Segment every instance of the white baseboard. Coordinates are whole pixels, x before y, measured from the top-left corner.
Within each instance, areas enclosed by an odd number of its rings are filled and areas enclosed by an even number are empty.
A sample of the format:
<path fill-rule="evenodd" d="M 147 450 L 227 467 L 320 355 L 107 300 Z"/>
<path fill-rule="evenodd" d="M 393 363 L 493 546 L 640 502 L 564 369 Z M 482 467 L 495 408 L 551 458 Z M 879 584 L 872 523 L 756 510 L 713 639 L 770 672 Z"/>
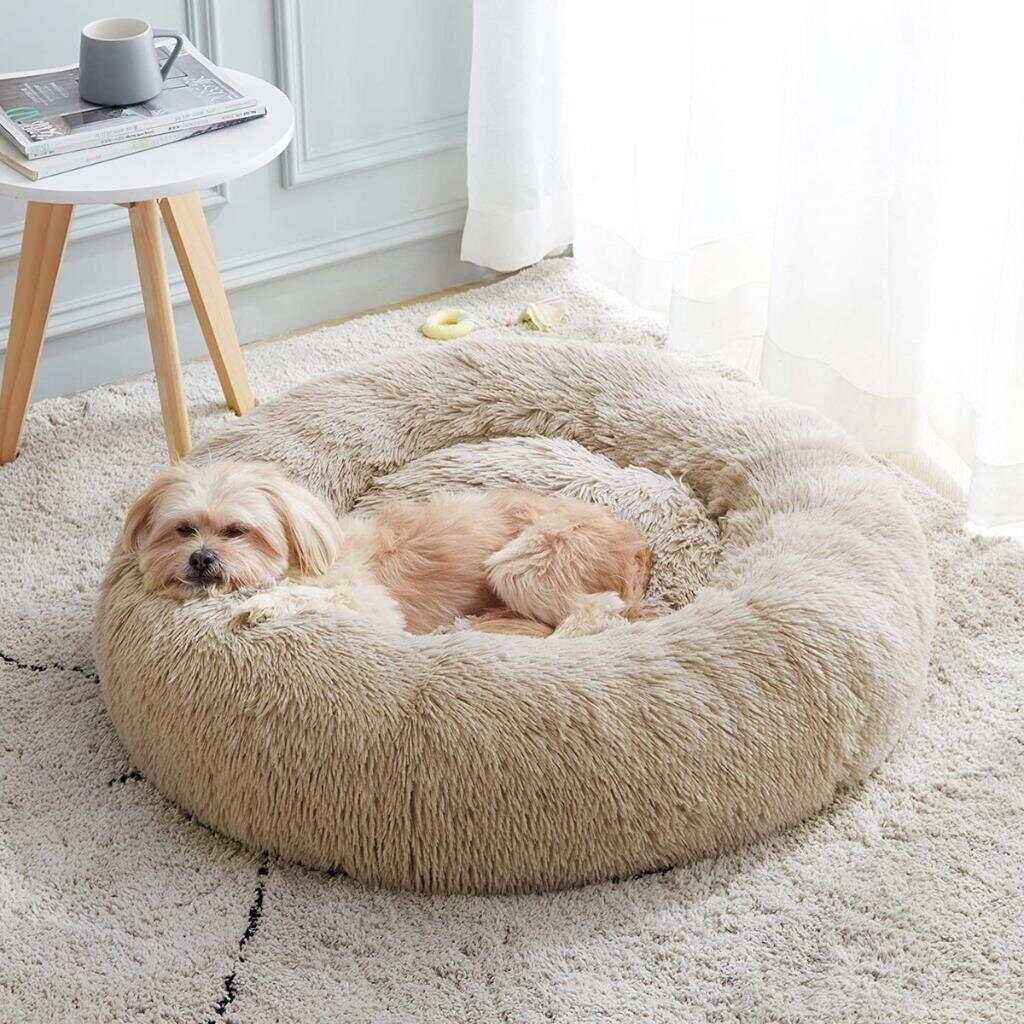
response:
<path fill-rule="evenodd" d="M 455 233 L 461 230 L 466 210 L 465 203 L 451 203 L 428 210 L 409 218 L 326 240 L 259 252 L 222 261 L 220 265 L 222 278 L 228 291 L 243 288 L 406 245 Z M 83 299 L 54 304 L 48 321 L 46 337 L 50 340 L 130 319 L 144 314 L 139 286 L 133 285 L 102 291 Z M 181 273 L 169 273 L 172 302 L 176 305 L 189 301 Z M 3 352 L 11 320 L 9 315 L 0 321 L 0 333 L 4 338 Z"/>

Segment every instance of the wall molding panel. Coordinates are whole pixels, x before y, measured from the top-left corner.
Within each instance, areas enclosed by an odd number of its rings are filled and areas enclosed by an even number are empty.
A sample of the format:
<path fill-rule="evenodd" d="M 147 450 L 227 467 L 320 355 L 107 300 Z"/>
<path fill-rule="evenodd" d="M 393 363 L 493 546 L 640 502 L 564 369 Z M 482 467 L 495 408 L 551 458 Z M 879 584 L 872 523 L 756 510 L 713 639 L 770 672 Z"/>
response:
<path fill-rule="evenodd" d="M 222 60 L 222 38 L 219 17 L 219 0 L 184 0 L 186 34 L 210 60 L 219 65 Z"/>
<path fill-rule="evenodd" d="M 220 261 L 221 277 L 228 291 L 279 279 L 460 232 L 466 216 L 466 203 L 456 202 L 420 212 L 411 217 L 379 225 L 370 229 L 345 234 L 328 240 L 283 247 Z M 96 293 L 88 298 L 54 305 L 48 322 L 46 335 L 49 340 L 145 315 L 139 287 L 134 285 Z M 188 303 L 188 294 L 179 272 L 169 276 L 172 302 L 175 306 Z M 0 335 L 6 340 L 0 351 L 4 351 L 11 318 L 8 314 L 0 323 Z"/>
<path fill-rule="evenodd" d="M 302 27 L 301 0 L 274 0 L 274 37 L 280 88 L 291 98 L 296 110 L 297 119 L 295 140 L 284 156 L 282 167 L 282 184 L 285 189 L 293 189 L 358 171 L 413 159 L 464 146 L 466 141 L 467 115 L 463 113 L 426 121 L 372 137 L 359 138 L 326 148 L 317 147 L 309 133 L 308 96 L 303 69 L 306 64 Z"/>

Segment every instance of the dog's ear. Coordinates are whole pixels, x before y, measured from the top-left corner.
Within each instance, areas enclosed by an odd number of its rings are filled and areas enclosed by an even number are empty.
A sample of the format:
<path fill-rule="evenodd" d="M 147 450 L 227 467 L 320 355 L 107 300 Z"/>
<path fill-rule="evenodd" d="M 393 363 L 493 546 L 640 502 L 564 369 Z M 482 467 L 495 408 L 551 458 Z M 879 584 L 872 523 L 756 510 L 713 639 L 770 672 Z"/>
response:
<path fill-rule="evenodd" d="M 263 487 L 281 522 L 288 543 L 290 567 L 305 575 L 319 575 L 325 573 L 335 561 L 340 549 L 341 531 L 337 518 L 328 505 L 305 488 L 293 483 L 275 470 L 267 479 Z"/>
<path fill-rule="evenodd" d="M 122 546 L 126 552 L 133 553 L 138 551 L 142 543 L 143 537 L 150 527 L 153 513 L 158 503 L 171 485 L 181 481 L 184 472 L 181 467 L 173 466 L 160 472 L 143 493 L 130 508 L 126 516 L 122 533 Z"/>

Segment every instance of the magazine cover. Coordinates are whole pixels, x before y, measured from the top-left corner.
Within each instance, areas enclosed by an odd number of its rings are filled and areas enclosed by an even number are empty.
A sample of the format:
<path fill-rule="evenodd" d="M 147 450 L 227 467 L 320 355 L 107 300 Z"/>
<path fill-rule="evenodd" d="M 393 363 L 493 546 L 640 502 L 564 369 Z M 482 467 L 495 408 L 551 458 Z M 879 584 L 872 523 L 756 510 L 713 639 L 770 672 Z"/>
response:
<path fill-rule="evenodd" d="M 187 121 L 193 124 L 200 116 L 221 114 L 255 103 L 235 88 L 188 42 L 175 63 L 160 94 L 148 102 L 128 107 L 101 107 L 82 101 L 78 91 L 78 65 L 41 72 L 0 76 L 0 126 L 27 157 L 36 158 L 172 131 L 178 123 Z M 162 62 L 170 53 L 170 45 L 160 45 L 157 49 Z"/>

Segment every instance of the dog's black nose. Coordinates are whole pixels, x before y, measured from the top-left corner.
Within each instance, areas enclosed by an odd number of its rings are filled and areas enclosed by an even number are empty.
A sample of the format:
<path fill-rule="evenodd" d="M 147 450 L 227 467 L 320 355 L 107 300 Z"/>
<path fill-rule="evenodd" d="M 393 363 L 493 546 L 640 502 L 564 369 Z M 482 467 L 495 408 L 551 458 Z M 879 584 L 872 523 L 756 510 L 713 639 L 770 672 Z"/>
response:
<path fill-rule="evenodd" d="M 201 547 L 192 552 L 189 558 L 189 565 L 192 570 L 199 574 L 203 574 L 208 573 L 217 561 L 217 555 L 207 547 Z"/>

